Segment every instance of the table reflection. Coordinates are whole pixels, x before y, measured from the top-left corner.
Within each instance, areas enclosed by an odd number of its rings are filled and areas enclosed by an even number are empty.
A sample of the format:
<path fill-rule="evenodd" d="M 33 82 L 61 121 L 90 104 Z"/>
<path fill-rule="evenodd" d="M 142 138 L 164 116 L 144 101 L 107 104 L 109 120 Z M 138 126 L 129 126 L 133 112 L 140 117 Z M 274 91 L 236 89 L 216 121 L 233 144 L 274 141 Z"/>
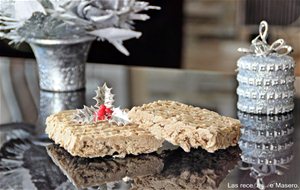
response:
<path fill-rule="evenodd" d="M 95 158 L 91 159 L 76 157 L 72 156 L 62 148 L 56 145 L 51 145 L 47 147 L 47 151 L 49 155 L 52 159 L 59 167 L 68 178 L 76 187 L 80 188 L 84 188 L 96 186 L 100 186 L 107 183 L 121 181 L 125 176 L 131 177 L 149 175 L 153 175 L 159 173 L 163 168 L 163 161 L 161 157 L 156 155 L 148 154 L 150 155 L 128 156 L 124 159 L 118 158 L 114 159 L 110 157 L 111 158 Z"/>
<path fill-rule="evenodd" d="M 97 187 L 99 189 L 142 189 L 146 188 L 155 189 L 207 189 L 216 189 L 220 183 L 226 176 L 230 170 L 234 167 L 239 159 L 239 150 L 237 147 L 219 151 L 215 154 L 211 154 L 202 149 L 192 150 L 189 154 L 179 148 L 172 151 L 165 151 L 160 154 L 153 154 L 134 156 L 127 156 L 125 159 L 99 158 L 88 159 L 88 158 L 73 157 L 63 149 L 55 145 L 51 145 L 46 148 L 49 155 L 74 185 L 79 188 Z M 124 178 L 130 179 L 124 181 Z"/>
<path fill-rule="evenodd" d="M 8 140 L 1 144 L 0 149 L 0 179 L 1 189 L 19 189 L 17 190 L 25 189 L 54 189 L 66 180 L 66 178 L 61 172 L 58 167 L 54 164 L 48 156 L 44 144 L 45 142 L 41 139 L 36 138 L 32 136 L 33 132 L 32 130 L 32 126 L 28 126 L 25 124 L 15 124 L 15 126 L 10 126 L 10 130 L 5 132 L 3 127 L 0 128 L 0 134 Z"/>
<path fill-rule="evenodd" d="M 170 189 L 174 190 L 191 189 L 218 189 L 219 185 L 225 178 L 228 174 L 236 165 L 239 159 L 239 155 L 240 151 L 238 147 L 232 147 L 225 150 L 220 150 L 214 153 L 209 153 L 204 150 L 200 149 L 194 149 L 187 153 L 180 149 L 168 153 L 164 158 L 164 167 L 163 171 L 159 174 L 154 176 L 146 176 L 134 178 L 132 185 L 132 189 L 142 189 L 146 187 L 150 189 Z"/>
<path fill-rule="evenodd" d="M 281 178 L 274 180 L 277 176 L 275 175 L 283 175 L 284 171 L 288 169 L 288 164 L 293 160 L 293 141 L 292 136 L 294 129 L 294 122 L 292 113 L 268 116 L 264 115 L 255 115 L 238 112 L 238 117 L 242 124 L 241 137 L 239 141 L 239 145 L 242 151 L 241 157 L 243 161 L 239 163 L 241 170 L 249 170 L 249 175 L 256 180 L 255 184 L 257 188 L 263 190 L 263 189 L 275 187 L 275 183 L 282 183 Z"/>
<path fill-rule="evenodd" d="M 68 189 L 68 190 L 81 188 L 94 189 L 143 189 L 147 188 L 160 189 L 164 187 L 167 189 L 216 189 L 238 162 L 240 151 L 238 147 L 232 147 L 225 150 L 220 150 L 213 154 L 207 152 L 201 149 L 195 149 L 188 153 L 167 143 L 165 147 L 157 153 L 134 156 L 128 156 L 124 159 L 111 157 L 87 159 L 87 158 L 74 157 L 61 148 L 42 136 L 35 136 L 32 127 L 25 124 L 15 124 L 8 132 L 3 125 L 0 129 L 0 134 L 7 139 L 0 148 L 0 180 L 1 188 L 8 189 Z"/>
<path fill-rule="evenodd" d="M 22 139 L 29 138 L 34 129 L 34 126 L 29 124 L 21 123 L 13 123 L 9 124 L 1 125 L 0 130 L 0 148 L 6 144 L 8 142 L 15 139 Z"/>

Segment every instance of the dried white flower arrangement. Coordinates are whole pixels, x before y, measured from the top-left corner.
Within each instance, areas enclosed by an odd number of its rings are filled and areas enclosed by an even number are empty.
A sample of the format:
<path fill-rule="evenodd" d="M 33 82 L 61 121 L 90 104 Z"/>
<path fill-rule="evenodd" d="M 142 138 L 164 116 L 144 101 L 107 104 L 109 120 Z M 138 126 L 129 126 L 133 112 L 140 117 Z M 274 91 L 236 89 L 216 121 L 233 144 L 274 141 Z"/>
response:
<path fill-rule="evenodd" d="M 99 40 L 106 40 L 112 44 L 120 51 L 126 55 L 130 54 L 123 45 L 123 41 L 133 38 L 139 38 L 142 34 L 134 30 L 133 25 L 135 20 L 140 20 L 144 21 L 150 18 L 149 16 L 140 12 L 152 9 L 160 9 L 159 7 L 150 5 L 146 2 L 135 0 L 1 0 L 0 9 L 0 38 L 6 38 L 11 40 L 11 43 L 19 43 L 31 38 L 50 39 L 79 38 L 89 35 L 94 36 Z"/>

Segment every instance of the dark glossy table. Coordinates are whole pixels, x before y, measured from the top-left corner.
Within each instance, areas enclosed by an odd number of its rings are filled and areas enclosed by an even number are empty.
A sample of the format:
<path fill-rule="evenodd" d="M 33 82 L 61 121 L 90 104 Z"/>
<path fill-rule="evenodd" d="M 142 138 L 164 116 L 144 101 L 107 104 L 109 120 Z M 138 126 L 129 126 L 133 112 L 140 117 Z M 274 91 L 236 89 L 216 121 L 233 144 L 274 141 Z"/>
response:
<path fill-rule="evenodd" d="M 294 111 L 288 114 L 269 117 L 242 113 L 237 111 L 236 106 L 237 98 L 235 92 L 237 83 L 234 75 L 222 73 L 138 67 L 115 66 L 103 64 L 87 64 L 87 81 L 86 90 L 66 93 L 54 93 L 39 90 L 36 65 L 34 60 L 22 59 L 0 58 L 0 182 L 0 189 L 82 189 L 220 189 L 252 189 L 256 187 L 262 189 L 299 189 L 300 183 L 300 123 L 299 116 L 300 110 L 299 87 L 295 100 L 296 106 Z M 113 88 L 113 92 L 116 96 L 116 105 L 126 108 L 160 99 L 170 99 L 216 111 L 221 114 L 239 118 L 244 126 L 240 142 L 240 147 L 234 147 L 211 154 L 199 149 L 186 153 L 179 148 L 166 146 L 161 151 L 152 154 L 136 156 L 128 156 L 124 159 L 103 158 L 87 159 L 71 156 L 65 151 L 52 143 L 44 133 L 46 116 L 61 110 L 80 108 L 83 104 L 93 105 L 94 89 L 105 82 Z M 299 86 L 300 77 L 296 82 Z"/>

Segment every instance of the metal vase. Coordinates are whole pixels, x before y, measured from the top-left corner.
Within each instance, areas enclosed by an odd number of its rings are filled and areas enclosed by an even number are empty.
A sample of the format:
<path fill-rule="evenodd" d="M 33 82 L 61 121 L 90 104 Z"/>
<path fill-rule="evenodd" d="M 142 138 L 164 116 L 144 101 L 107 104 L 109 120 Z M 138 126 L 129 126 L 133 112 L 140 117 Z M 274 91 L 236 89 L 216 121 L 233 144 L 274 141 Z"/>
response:
<path fill-rule="evenodd" d="M 41 134 L 45 132 L 45 125 L 47 117 L 51 115 L 52 114 L 57 113 L 64 110 L 69 110 L 74 109 L 81 108 L 86 104 L 85 99 L 85 91 L 83 90 L 79 91 L 67 92 L 63 93 L 59 92 L 52 92 L 40 90 L 39 115 L 39 117 L 36 130 L 36 133 Z"/>
<path fill-rule="evenodd" d="M 41 89 L 43 90 L 60 92 L 73 91 L 85 88 L 85 64 L 90 47 L 92 41 L 96 38 L 88 36 L 80 39 L 60 40 L 36 39 L 31 39 L 27 40 L 31 47 L 35 55 L 36 60 L 38 65 L 39 73 L 39 84 Z"/>

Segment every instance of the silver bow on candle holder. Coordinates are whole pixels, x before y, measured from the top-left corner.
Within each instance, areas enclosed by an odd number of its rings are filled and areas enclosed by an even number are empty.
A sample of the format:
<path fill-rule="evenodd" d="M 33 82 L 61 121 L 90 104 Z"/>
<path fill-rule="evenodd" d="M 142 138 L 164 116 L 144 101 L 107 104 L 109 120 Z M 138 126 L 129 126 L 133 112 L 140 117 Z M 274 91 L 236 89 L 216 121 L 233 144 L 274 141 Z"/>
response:
<path fill-rule="evenodd" d="M 260 190 L 264 190 L 272 183 L 276 183 L 276 181 L 271 181 L 271 182 L 266 184 L 266 183 L 264 180 L 264 178 L 275 174 L 280 176 L 284 175 L 283 169 L 284 170 L 286 170 L 290 167 L 287 165 L 272 165 L 256 164 L 258 165 L 247 164 L 240 161 L 238 164 L 239 169 L 242 170 L 249 170 L 249 175 L 256 180 L 256 187 Z"/>
<path fill-rule="evenodd" d="M 270 45 L 268 44 L 266 40 L 268 36 L 268 23 L 265 21 L 261 21 L 259 28 L 259 35 L 251 41 L 251 45 L 249 49 L 245 48 L 238 48 L 238 50 L 239 52 L 248 53 L 254 54 L 258 56 L 266 56 L 272 53 L 276 53 L 280 56 L 287 55 L 293 50 L 291 46 L 287 45 L 283 39 L 279 39 L 274 42 Z"/>

